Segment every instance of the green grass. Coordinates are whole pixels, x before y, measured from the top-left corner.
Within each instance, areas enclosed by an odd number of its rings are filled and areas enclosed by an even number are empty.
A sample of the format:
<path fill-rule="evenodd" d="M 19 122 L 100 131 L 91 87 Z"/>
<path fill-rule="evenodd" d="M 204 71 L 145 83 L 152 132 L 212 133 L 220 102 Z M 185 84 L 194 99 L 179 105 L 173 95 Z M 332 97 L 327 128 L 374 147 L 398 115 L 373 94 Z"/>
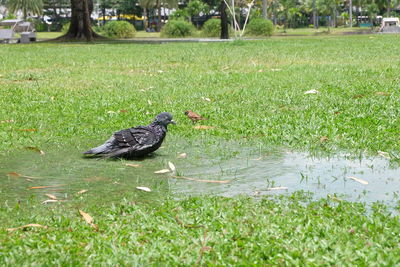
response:
<path fill-rule="evenodd" d="M 398 152 L 400 145 L 397 134 L 400 130 L 398 76 L 400 56 L 396 55 L 398 36 L 353 36 L 347 37 L 276 39 L 249 42 L 147 45 L 129 44 L 35 44 L 24 46 L 2 46 L 0 51 L 1 77 L 0 120 L 14 120 L 14 123 L 2 123 L 0 151 L 7 151 L 11 147 L 34 145 L 76 146 L 82 149 L 107 136 L 114 130 L 149 121 L 160 111 L 171 111 L 180 124 L 170 133 L 183 138 L 209 138 L 214 137 L 230 139 L 256 138 L 266 145 L 288 147 L 303 150 L 320 149 L 332 152 L 346 150 L 358 152 L 364 150 L 375 154 L 378 150 Z M 211 119 L 205 123 L 216 127 L 208 132 L 191 130 L 191 123 L 182 113 L 189 108 Z M 319 90 L 319 94 L 304 95 L 304 91 Z M 118 111 L 123 109 L 129 112 L 113 114 L 108 111 Z M 327 142 L 319 142 L 324 135 L 329 138 Z M 36 129 L 36 132 L 25 132 L 20 129 Z M 201 97 L 211 98 L 211 102 L 205 101 Z"/>
<path fill-rule="evenodd" d="M 82 151 L 105 140 L 115 130 L 150 122 L 159 111 L 170 111 L 179 125 L 170 128 L 169 135 L 176 140 L 195 141 L 206 145 L 223 139 L 240 143 L 256 140 L 265 147 L 281 147 L 307 151 L 326 151 L 333 154 L 346 151 L 354 155 L 365 152 L 374 155 L 383 150 L 399 156 L 400 109 L 399 98 L 399 37 L 394 35 L 273 38 L 261 41 L 240 41 L 225 43 L 175 43 L 151 45 L 127 43 L 63 44 L 39 43 L 24 45 L 0 45 L 0 150 L 3 155 L 27 146 L 36 146 L 44 150 L 61 151 L 69 148 Z M 86 200 L 85 196 L 60 204 L 44 206 L 35 198 L 16 204 L 11 200 L 0 205 L 0 261 L 6 265 L 194 265 L 198 259 L 202 239 L 205 232 L 207 237 L 202 263 L 210 265 L 288 265 L 319 266 L 323 265 L 392 266 L 400 261 L 398 216 L 390 213 L 387 207 L 376 205 L 368 211 L 362 204 L 328 200 L 312 201 L 299 194 L 279 199 L 228 198 L 207 196 L 176 199 L 160 197 L 132 204 L 136 197 L 124 193 L 120 200 L 113 203 L 94 203 Z M 205 131 L 195 130 L 182 112 L 190 108 L 208 118 L 203 124 L 216 127 Z M 81 219 L 78 208 L 92 215 L 100 229 L 97 233 Z M 21 230 L 8 233 L 5 229 L 29 224 L 38 223 L 50 228 Z M 312 89 L 319 90 L 318 94 L 303 94 Z"/>
<path fill-rule="evenodd" d="M 284 197 L 278 200 L 263 198 L 259 200 L 243 197 L 235 199 L 219 197 L 196 197 L 180 200 L 163 200 L 157 205 L 149 205 L 149 203 L 124 201 L 104 208 L 98 206 L 86 207 L 85 211 L 92 216 L 99 229 L 98 233 L 82 219 L 78 212 L 84 200 L 79 201 L 71 207 L 54 206 L 49 208 L 35 205 L 35 201 L 22 203 L 15 207 L 1 207 L 1 221 L 12 227 L 34 222 L 49 227 L 45 229 L 38 229 L 19 230 L 9 233 L 4 229 L 0 229 L 0 260 L 5 266 L 27 265 L 65 265 L 84 266 L 88 265 L 173 266 L 177 265 L 192 266 L 201 259 L 202 265 L 223 266 L 263 266 L 267 265 L 292 266 L 395 266 L 400 260 L 398 216 L 393 216 L 383 205 L 374 205 L 368 216 L 365 206 L 356 203 L 338 202 L 324 199 L 305 205 L 309 200 L 305 195 L 297 194 L 288 198 Z M 205 248 L 202 257 L 199 250 Z"/>

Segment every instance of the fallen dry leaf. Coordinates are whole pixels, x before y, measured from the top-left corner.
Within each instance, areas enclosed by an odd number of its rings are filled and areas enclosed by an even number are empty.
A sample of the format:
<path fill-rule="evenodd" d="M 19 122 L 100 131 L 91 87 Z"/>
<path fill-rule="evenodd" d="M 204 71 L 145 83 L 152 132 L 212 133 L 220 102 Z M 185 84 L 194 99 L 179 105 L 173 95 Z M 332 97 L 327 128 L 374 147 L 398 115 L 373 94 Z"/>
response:
<path fill-rule="evenodd" d="M 168 169 L 163 169 L 161 170 L 153 172 L 156 174 L 161 174 L 168 173 L 171 171 Z"/>
<path fill-rule="evenodd" d="M 176 171 L 176 167 L 175 166 L 172 162 L 168 162 L 168 165 L 171 171 L 174 172 Z"/>
<path fill-rule="evenodd" d="M 14 123 L 14 120 L 10 119 L 12 120 L 4 120 L 0 121 L 0 123 Z"/>
<path fill-rule="evenodd" d="M 318 90 L 312 89 L 313 90 L 305 91 L 304 94 L 317 94 L 320 92 Z"/>
<path fill-rule="evenodd" d="M 148 104 L 151 105 L 152 105 L 152 104 L 151 100 L 147 100 Z"/>
<path fill-rule="evenodd" d="M 378 154 L 383 157 L 387 159 L 391 159 L 391 158 L 388 152 L 380 151 L 378 151 Z"/>
<path fill-rule="evenodd" d="M 211 102 L 211 99 L 206 97 L 201 97 L 202 100 L 209 102 Z"/>
<path fill-rule="evenodd" d="M 127 110 L 123 109 L 119 110 L 120 113 L 124 113 L 129 112 Z"/>
<path fill-rule="evenodd" d="M 37 147 L 33 147 L 29 146 L 24 148 L 26 148 L 26 149 L 39 153 L 40 155 L 44 155 L 45 153 L 45 152 L 41 150 Z"/>
<path fill-rule="evenodd" d="M 271 71 L 274 71 L 272 72 L 277 71 L 281 71 L 281 69 L 271 69 Z"/>
<path fill-rule="evenodd" d="M 139 164 L 132 164 L 129 163 L 125 165 L 131 167 L 132 167 L 136 168 L 142 166 Z"/>
<path fill-rule="evenodd" d="M 265 71 L 261 69 L 257 71 L 260 73 Z"/>
<path fill-rule="evenodd" d="M 323 143 L 329 140 L 330 139 L 326 136 L 322 136 L 320 139 L 320 142 Z"/>
<path fill-rule="evenodd" d="M 94 220 L 93 219 L 89 214 L 81 210 L 79 210 L 79 212 L 86 222 L 90 225 L 97 231 L 98 231 L 98 226 L 93 223 Z"/>
<path fill-rule="evenodd" d="M 114 111 L 107 111 L 108 114 L 116 114 L 116 112 Z"/>
<path fill-rule="evenodd" d="M 199 125 L 193 127 L 194 129 L 203 130 L 216 128 L 213 126 Z"/>
<path fill-rule="evenodd" d="M 57 187 L 66 186 L 66 184 L 62 184 L 60 185 L 56 185 L 42 186 L 37 186 L 31 187 L 28 189 L 37 189 L 50 188 Z"/>
<path fill-rule="evenodd" d="M 38 224 L 29 224 L 27 225 L 26 225 L 14 228 L 9 228 L 6 230 L 11 232 L 19 229 L 24 229 L 32 227 L 33 228 L 42 228 L 46 229 L 49 227 Z"/>
<path fill-rule="evenodd" d="M 25 131 L 30 132 L 39 131 L 36 129 L 17 129 L 17 131 Z"/>
<path fill-rule="evenodd" d="M 136 189 L 148 192 L 151 192 L 151 189 L 147 187 L 136 187 Z"/>
<path fill-rule="evenodd" d="M 390 93 L 384 92 L 375 92 L 376 95 L 386 96 L 390 96 Z"/>
<path fill-rule="evenodd" d="M 171 176 L 174 178 L 184 179 L 193 181 L 209 183 L 228 183 L 232 181 L 230 180 L 210 180 L 198 179 L 189 177 L 179 176 Z"/>
<path fill-rule="evenodd" d="M 7 175 L 15 178 L 21 177 L 31 179 L 39 178 L 37 177 L 35 177 L 23 175 L 19 173 L 15 172 L 10 172 L 8 173 L 7 174 Z"/>
<path fill-rule="evenodd" d="M 346 177 L 349 179 L 351 179 L 362 184 L 366 185 L 370 184 L 368 182 L 362 179 L 356 177 L 350 176 Z"/>
<path fill-rule="evenodd" d="M 82 190 L 76 193 L 79 194 L 83 194 L 89 191 L 87 190 Z"/>
<path fill-rule="evenodd" d="M 186 153 L 182 153 L 178 155 L 177 158 L 186 158 L 187 156 L 187 154 Z"/>
<path fill-rule="evenodd" d="M 355 95 L 351 98 L 355 99 L 364 98 L 365 96 L 365 94 L 358 94 L 356 95 Z"/>
<path fill-rule="evenodd" d="M 268 188 L 266 189 L 270 191 L 279 190 L 286 190 L 289 188 L 287 187 L 270 187 L 272 188 Z"/>
<path fill-rule="evenodd" d="M 22 176 L 24 176 L 16 172 L 10 172 L 8 173 L 7 174 L 7 175 L 13 177 L 17 178 Z"/>
<path fill-rule="evenodd" d="M 57 200 L 57 197 L 55 195 L 51 194 L 44 194 L 51 199 L 56 200 Z"/>

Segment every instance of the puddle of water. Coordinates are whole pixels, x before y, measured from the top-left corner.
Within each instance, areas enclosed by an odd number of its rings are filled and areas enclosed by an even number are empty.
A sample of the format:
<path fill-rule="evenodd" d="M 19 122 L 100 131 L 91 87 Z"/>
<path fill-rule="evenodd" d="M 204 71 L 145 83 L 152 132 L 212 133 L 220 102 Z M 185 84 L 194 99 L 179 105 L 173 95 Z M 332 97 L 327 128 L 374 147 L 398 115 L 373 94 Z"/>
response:
<path fill-rule="evenodd" d="M 335 195 L 339 198 L 352 201 L 360 201 L 368 203 L 379 201 L 390 203 L 396 202 L 400 196 L 400 168 L 392 166 L 388 160 L 380 157 L 356 159 L 340 155 L 332 157 L 313 157 L 306 153 L 290 152 L 271 153 L 260 157 L 250 151 L 247 157 L 238 156 L 234 158 L 219 161 L 218 164 L 209 164 L 201 162 L 183 167 L 182 172 L 185 176 L 196 177 L 202 179 L 233 179 L 231 183 L 223 184 L 186 183 L 188 181 L 175 181 L 172 188 L 175 192 L 196 193 L 209 193 L 227 196 L 233 196 L 241 194 L 250 195 L 280 194 L 285 193 L 289 194 L 299 190 L 312 192 L 315 198 L 325 197 L 329 194 Z M 368 182 L 367 186 L 348 177 L 354 177 Z M 268 190 L 268 188 L 279 188 L 280 186 L 288 189 Z"/>
<path fill-rule="evenodd" d="M 287 194 L 300 190 L 312 192 L 316 198 L 325 197 L 329 194 L 336 194 L 340 198 L 353 201 L 394 203 L 400 193 L 400 168 L 391 166 L 388 160 L 380 157 L 356 159 L 348 158 L 342 155 L 331 157 L 312 157 L 305 153 L 282 151 L 270 152 L 256 147 L 252 148 L 217 142 L 213 145 L 206 145 L 199 142 L 183 144 L 169 140 L 154 156 L 140 161 L 82 159 L 79 151 L 48 151 L 42 156 L 26 150 L 0 157 L 0 203 L 11 203 L 29 198 L 33 196 L 42 201 L 48 198 L 43 194 L 52 194 L 61 199 L 75 199 L 78 191 L 89 190 L 85 195 L 85 201 L 95 201 L 100 204 L 120 200 L 127 196 L 139 199 L 158 199 L 161 194 L 215 194 L 227 196 L 246 195 Z M 175 164 L 179 175 L 198 179 L 215 180 L 233 180 L 225 184 L 206 183 L 172 178 L 170 174 L 154 174 L 154 171 L 166 168 L 168 160 Z M 152 193 L 137 191 L 136 186 L 144 186 L 153 189 Z M 347 178 L 349 175 L 367 181 L 368 186 Z M 268 188 L 287 187 L 287 190 L 268 191 Z M 36 186 L 55 186 L 50 188 L 28 189 Z M 29 177 L 16 177 L 9 172 L 15 172 Z M 140 164 L 138 168 L 126 166 L 127 163 Z M 178 158 L 179 153 L 187 153 L 187 158 Z"/>

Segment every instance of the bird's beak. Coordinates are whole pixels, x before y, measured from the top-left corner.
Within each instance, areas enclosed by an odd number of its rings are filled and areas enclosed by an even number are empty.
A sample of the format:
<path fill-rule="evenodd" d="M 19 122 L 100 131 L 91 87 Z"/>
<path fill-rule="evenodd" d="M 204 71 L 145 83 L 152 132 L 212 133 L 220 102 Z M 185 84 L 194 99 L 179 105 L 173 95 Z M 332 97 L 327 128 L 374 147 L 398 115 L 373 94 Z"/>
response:
<path fill-rule="evenodd" d="M 169 122 L 173 124 L 176 125 L 176 122 L 173 120 L 172 120 Z"/>

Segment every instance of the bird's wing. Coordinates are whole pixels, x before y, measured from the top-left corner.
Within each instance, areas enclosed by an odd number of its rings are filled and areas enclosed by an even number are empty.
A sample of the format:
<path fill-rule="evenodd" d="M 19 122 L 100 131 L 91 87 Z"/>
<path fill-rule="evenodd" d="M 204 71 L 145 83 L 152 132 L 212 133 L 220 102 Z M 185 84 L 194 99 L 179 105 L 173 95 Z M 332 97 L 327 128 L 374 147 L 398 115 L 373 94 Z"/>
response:
<path fill-rule="evenodd" d="M 155 145 L 159 140 L 159 139 L 154 131 L 148 127 L 144 126 L 138 126 L 138 127 L 122 130 L 114 133 L 114 137 L 118 143 L 119 148 L 130 148 L 129 151 L 137 150 L 142 150 L 151 146 Z"/>

